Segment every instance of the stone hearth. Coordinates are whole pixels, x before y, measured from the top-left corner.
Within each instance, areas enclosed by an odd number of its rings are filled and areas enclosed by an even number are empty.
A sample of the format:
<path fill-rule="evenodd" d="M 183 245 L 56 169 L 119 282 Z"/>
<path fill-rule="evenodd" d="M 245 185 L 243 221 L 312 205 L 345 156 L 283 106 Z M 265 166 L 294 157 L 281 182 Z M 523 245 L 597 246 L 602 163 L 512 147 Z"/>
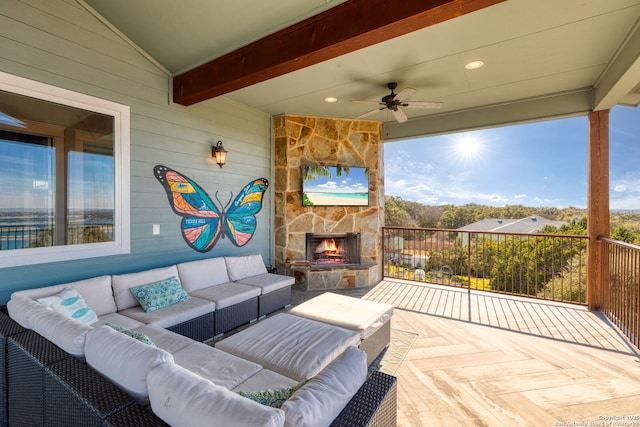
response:
<path fill-rule="evenodd" d="M 275 266 L 280 271 L 293 274 L 296 279 L 296 288 L 304 290 L 340 289 L 370 287 L 381 281 L 382 240 L 380 234 L 384 221 L 384 195 L 382 165 L 383 154 L 381 136 L 381 126 L 379 122 L 294 116 L 279 116 L 274 119 L 275 165 L 274 189 L 275 207 Z M 302 206 L 302 165 L 369 167 L 369 206 Z M 307 233 L 358 233 L 360 242 L 360 264 L 334 265 L 313 265 L 305 263 L 307 256 Z"/>

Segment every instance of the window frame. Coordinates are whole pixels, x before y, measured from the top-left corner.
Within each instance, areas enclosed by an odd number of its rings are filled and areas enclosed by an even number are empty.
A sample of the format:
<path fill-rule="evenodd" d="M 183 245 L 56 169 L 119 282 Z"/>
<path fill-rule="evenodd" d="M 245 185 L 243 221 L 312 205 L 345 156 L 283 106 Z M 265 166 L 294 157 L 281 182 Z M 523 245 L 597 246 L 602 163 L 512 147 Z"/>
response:
<path fill-rule="evenodd" d="M 125 105 L 2 72 L 0 72 L 0 90 L 86 110 L 111 116 L 114 120 L 114 132 L 113 136 L 115 172 L 114 181 L 114 241 L 33 248 L 25 248 L 0 251 L 0 268 L 75 260 L 116 255 L 129 254 L 131 245 L 130 238 L 130 107 Z"/>

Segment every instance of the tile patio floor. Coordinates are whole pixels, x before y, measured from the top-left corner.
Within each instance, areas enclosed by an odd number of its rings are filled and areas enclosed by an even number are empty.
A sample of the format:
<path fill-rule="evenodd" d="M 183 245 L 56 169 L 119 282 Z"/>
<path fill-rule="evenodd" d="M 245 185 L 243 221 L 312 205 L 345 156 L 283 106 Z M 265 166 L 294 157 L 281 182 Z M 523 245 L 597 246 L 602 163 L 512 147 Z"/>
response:
<path fill-rule="evenodd" d="M 640 425 L 640 355 L 600 313 L 589 312 L 585 307 L 466 290 L 393 279 L 387 279 L 366 292 L 351 291 L 342 293 L 375 301 L 390 303 L 396 307 L 391 328 L 417 333 L 418 337 L 397 371 L 398 383 L 398 426 L 529 426 L 610 425 Z M 299 302 L 314 295 L 294 293 L 294 302 Z"/>

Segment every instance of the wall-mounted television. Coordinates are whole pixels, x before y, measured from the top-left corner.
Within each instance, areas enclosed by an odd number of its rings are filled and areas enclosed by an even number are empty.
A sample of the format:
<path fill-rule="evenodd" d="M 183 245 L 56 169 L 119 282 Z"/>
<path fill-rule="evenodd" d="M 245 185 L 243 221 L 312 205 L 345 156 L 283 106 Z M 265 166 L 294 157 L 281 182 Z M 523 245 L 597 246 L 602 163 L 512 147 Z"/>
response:
<path fill-rule="evenodd" d="M 302 194 L 303 206 L 369 206 L 369 168 L 363 167 L 310 165 L 302 165 Z"/>

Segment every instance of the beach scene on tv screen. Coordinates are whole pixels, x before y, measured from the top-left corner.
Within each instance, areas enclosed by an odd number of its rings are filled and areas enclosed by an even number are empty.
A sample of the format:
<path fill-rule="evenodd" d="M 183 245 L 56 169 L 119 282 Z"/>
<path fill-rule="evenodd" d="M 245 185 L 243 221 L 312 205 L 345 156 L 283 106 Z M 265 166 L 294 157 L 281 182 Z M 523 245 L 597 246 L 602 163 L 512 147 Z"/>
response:
<path fill-rule="evenodd" d="M 359 167 L 324 166 L 302 166 L 303 182 L 303 206 L 335 206 L 339 205 L 344 206 L 368 206 L 368 196 L 369 168 Z"/>

